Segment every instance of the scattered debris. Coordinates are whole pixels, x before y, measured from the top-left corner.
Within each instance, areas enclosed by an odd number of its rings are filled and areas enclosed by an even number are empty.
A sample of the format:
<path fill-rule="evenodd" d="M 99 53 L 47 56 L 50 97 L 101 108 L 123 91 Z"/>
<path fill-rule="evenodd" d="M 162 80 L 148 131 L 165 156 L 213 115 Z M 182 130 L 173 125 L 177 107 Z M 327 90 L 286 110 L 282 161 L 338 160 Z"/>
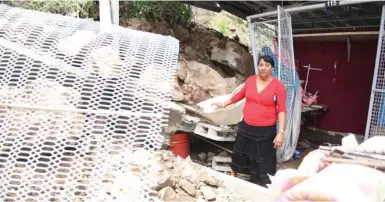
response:
<path fill-rule="evenodd" d="M 226 156 L 222 156 L 218 155 L 213 157 L 212 166 L 213 169 L 219 171 L 230 172 L 231 170 L 230 164 L 231 162 L 231 157 Z"/>
<path fill-rule="evenodd" d="M 209 156 L 207 157 L 212 159 L 215 155 L 216 154 L 212 152 L 208 152 L 207 156 Z"/>
<path fill-rule="evenodd" d="M 203 163 L 206 159 L 208 155 L 204 153 L 200 153 L 198 156 Z"/>
<path fill-rule="evenodd" d="M 379 143 L 377 149 L 384 152 L 384 145 L 385 137 L 374 137 L 359 145 L 358 144 L 354 135 L 350 135 L 343 138 L 342 145 L 336 145 L 320 146 L 320 149 L 312 151 L 305 157 L 300 165 L 297 169 L 289 169 L 279 170 L 275 175 L 270 177 L 273 184 L 269 185 L 271 201 L 300 201 L 304 200 L 327 201 L 349 201 L 353 200 L 362 201 L 382 201 L 385 196 L 385 160 L 385 155 L 378 152 L 368 152 L 368 148 L 372 149 L 374 146 L 368 143 Z"/>
<path fill-rule="evenodd" d="M 195 201 L 199 199 L 207 201 L 215 200 L 218 194 L 223 195 L 220 197 L 224 198 L 228 197 L 230 201 L 245 201 L 245 200 L 223 187 L 223 180 L 215 178 L 208 173 L 206 167 L 193 163 L 190 158 L 184 159 L 175 156 L 169 151 L 160 151 L 155 154 L 156 156 L 160 156 L 158 163 L 164 166 L 167 162 L 171 162 L 175 166 L 172 168 L 163 168 L 166 170 L 161 173 L 170 173 L 168 179 L 169 183 L 158 183 L 159 197 L 165 201 Z M 212 159 L 214 153 L 205 154 L 204 152 L 199 155 L 200 158 L 211 157 Z M 165 175 L 160 175 L 158 180 L 164 181 L 163 176 Z M 219 193 L 222 191 L 218 188 L 222 188 L 224 193 Z"/>
<path fill-rule="evenodd" d="M 216 197 L 216 193 L 215 193 L 213 188 L 209 186 L 205 185 L 203 186 L 201 186 L 200 190 L 202 193 L 204 197 L 204 199 L 210 201 L 215 199 Z"/>

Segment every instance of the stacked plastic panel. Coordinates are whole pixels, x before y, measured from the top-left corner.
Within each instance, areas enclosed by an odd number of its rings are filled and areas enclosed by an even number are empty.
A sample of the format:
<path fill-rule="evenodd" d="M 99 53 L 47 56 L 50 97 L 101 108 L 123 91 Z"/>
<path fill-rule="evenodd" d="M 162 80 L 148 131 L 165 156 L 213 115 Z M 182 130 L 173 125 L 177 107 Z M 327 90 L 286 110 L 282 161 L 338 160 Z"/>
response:
<path fill-rule="evenodd" d="M 100 24 L 94 21 L 19 9 L 0 5 L 0 201 L 122 201 L 147 201 L 154 197 L 155 190 L 151 190 L 154 170 L 147 159 L 137 153 L 142 150 L 154 151 L 160 148 L 163 140 L 162 129 L 168 121 L 169 101 L 171 101 L 173 76 L 177 69 L 179 42 L 174 38 L 117 27 L 112 27 L 106 31 L 100 31 Z"/>

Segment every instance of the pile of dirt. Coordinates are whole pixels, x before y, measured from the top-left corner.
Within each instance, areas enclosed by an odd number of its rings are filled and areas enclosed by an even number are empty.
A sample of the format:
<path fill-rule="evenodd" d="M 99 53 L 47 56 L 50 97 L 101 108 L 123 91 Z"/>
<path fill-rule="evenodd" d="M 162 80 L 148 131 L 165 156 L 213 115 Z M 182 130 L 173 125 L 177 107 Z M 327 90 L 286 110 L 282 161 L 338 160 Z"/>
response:
<path fill-rule="evenodd" d="M 145 21 L 137 19 L 131 19 L 120 22 L 122 26 L 143 31 L 172 36 L 176 38 L 180 41 L 180 47 L 179 70 L 175 78 L 173 100 L 179 102 L 190 104 L 194 104 L 215 96 L 226 94 L 231 92 L 249 76 L 254 74 L 253 58 L 247 47 L 232 39 L 225 37 L 220 33 L 214 30 L 206 28 L 202 26 L 194 24 L 187 28 L 178 25 L 172 26 L 164 22 L 157 22 Z"/>

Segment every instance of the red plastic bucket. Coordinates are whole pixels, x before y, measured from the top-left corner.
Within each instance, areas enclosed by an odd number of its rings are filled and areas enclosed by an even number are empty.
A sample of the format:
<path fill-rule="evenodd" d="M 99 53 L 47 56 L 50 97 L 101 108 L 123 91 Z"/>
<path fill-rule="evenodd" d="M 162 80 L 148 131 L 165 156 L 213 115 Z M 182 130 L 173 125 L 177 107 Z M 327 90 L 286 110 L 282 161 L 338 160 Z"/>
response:
<path fill-rule="evenodd" d="M 173 154 L 179 156 L 183 158 L 187 158 L 189 155 L 190 150 L 189 139 L 189 135 L 185 133 L 177 133 L 179 134 L 174 134 L 171 139 L 170 147 L 169 147 Z"/>

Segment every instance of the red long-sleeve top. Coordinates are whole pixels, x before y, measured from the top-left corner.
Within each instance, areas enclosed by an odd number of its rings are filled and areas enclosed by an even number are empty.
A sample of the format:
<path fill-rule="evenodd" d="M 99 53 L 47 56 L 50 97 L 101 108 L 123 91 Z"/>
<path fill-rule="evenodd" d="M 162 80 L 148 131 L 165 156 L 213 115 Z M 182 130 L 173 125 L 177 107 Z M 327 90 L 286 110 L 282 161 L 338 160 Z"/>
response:
<path fill-rule="evenodd" d="M 271 126 L 276 124 L 278 117 L 278 113 L 282 112 L 286 112 L 286 90 L 284 84 L 275 78 L 259 93 L 257 91 L 257 75 L 253 75 L 248 78 L 245 83 L 242 89 L 236 94 L 231 98 L 232 103 L 236 103 L 246 97 L 246 102 L 243 111 L 243 118 L 246 123 L 253 126 Z"/>

